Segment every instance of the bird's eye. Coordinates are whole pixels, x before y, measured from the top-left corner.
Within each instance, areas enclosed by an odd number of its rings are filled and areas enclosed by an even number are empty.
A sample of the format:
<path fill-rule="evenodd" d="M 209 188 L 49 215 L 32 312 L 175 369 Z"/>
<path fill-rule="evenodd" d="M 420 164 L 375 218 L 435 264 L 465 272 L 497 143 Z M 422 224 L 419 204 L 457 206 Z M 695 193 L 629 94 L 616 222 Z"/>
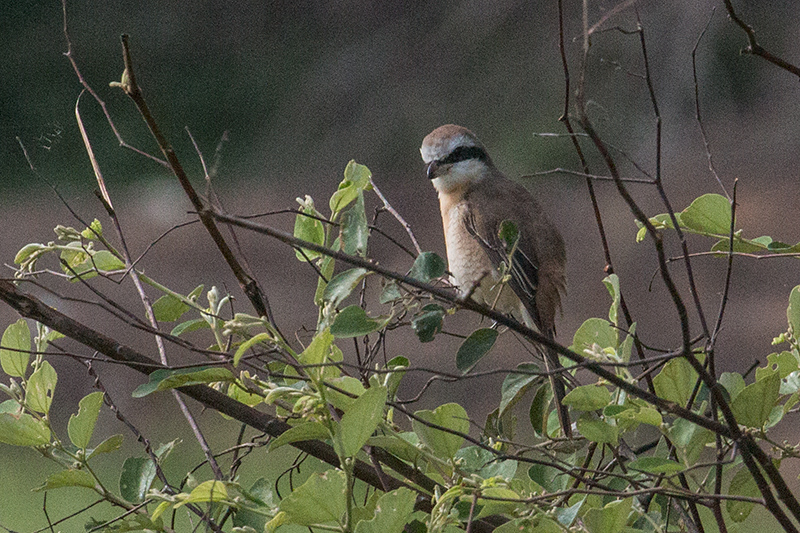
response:
<path fill-rule="evenodd" d="M 475 146 L 459 146 L 452 151 L 447 157 L 441 160 L 440 164 L 452 164 L 471 159 L 486 160 L 488 157 L 486 153 L 482 148 Z"/>

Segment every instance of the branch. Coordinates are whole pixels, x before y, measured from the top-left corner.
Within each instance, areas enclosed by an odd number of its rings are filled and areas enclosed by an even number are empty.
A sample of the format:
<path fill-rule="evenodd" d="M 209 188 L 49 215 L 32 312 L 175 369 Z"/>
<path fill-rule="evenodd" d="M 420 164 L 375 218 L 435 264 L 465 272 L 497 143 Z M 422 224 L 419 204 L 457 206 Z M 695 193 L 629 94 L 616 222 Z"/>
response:
<path fill-rule="evenodd" d="M 132 99 L 151 132 L 174 175 L 180 183 L 194 208 L 199 214 L 201 221 L 224 258 L 245 294 L 258 314 L 266 317 L 274 326 L 275 322 L 267 298 L 256 281 L 242 266 L 227 243 L 214 222 L 213 218 L 205 214 L 204 203 L 191 184 L 187 175 L 173 149 L 160 130 L 145 100 L 137 83 L 133 67 L 127 35 L 121 36 L 125 69 L 121 82 L 111 85 L 121 87 L 126 94 Z"/>
<path fill-rule="evenodd" d="M 147 376 L 155 370 L 167 368 L 139 352 L 63 314 L 30 295 L 19 291 L 10 281 L 0 280 L 0 298 L 24 317 L 35 320 L 94 350 Z M 278 418 L 245 405 L 222 393 L 204 385 L 193 385 L 176 388 L 182 393 L 209 408 L 218 411 L 273 437 L 278 437 L 292 427 Z M 369 464 L 357 459 L 354 465 L 354 475 L 363 482 L 384 491 L 386 482 L 390 491 L 405 486 L 420 493 L 417 500 L 417 508 L 430 513 L 432 502 L 429 496 L 396 478 L 382 478 Z M 432 492 L 439 486 L 436 482 L 382 449 L 373 446 L 373 452 L 378 460 L 402 476 L 423 489 Z M 331 446 L 316 440 L 291 443 L 294 447 L 326 463 L 338 468 L 340 464 L 339 458 Z M 488 522 L 480 522 L 479 531 L 488 533 L 493 528 Z"/>
<path fill-rule="evenodd" d="M 800 69 L 792 64 L 774 55 L 763 48 L 756 40 L 755 31 L 736 14 L 730 0 L 724 0 L 725 7 L 731 19 L 736 24 L 746 33 L 748 39 L 749 45 L 741 51 L 742 53 L 749 54 L 761 57 L 767 61 L 791 73 L 800 78 Z"/>
<path fill-rule="evenodd" d="M 641 389 L 604 368 L 602 364 L 588 359 L 568 349 L 536 331 L 521 324 L 509 316 L 481 304 L 474 300 L 462 298 L 446 290 L 393 271 L 373 261 L 350 255 L 310 242 L 299 239 L 284 231 L 258 224 L 242 218 L 220 213 L 213 213 L 213 218 L 272 237 L 293 247 L 302 247 L 325 255 L 351 265 L 369 270 L 387 278 L 421 290 L 445 302 L 477 313 L 511 329 L 529 340 L 555 351 L 630 394 L 646 401 L 666 412 L 685 419 L 711 431 L 732 438 L 734 434 L 728 426 L 718 423 Z"/>

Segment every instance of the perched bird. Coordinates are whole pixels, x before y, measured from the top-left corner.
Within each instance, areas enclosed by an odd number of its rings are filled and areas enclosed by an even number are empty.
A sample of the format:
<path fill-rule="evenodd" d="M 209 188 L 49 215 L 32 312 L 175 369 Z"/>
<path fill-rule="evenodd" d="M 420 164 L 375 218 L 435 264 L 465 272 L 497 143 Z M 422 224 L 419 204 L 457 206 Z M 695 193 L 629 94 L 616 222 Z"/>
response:
<path fill-rule="evenodd" d="M 456 125 L 445 125 L 436 129 L 424 138 L 420 151 L 427 168 L 427 174 L 438 193 L 450 272 L 461 293 L 511 316 L 551 339 L 555 336 L 555 314 L 560 310 L 561 296 L 566 287 L 565 268 L 566 256 L 563 238 L 531 195 L 523 186 L 508 179 L 496 168 L 481 142 L 470 130 Z M 562 401 L 566 391 L 563 379 L 551 373 L 550 381 L 562 430 L 567 437 L 571 437 L 571 425 L 568 412 Z M 548 371 L 552 372 L 560 367 L 557 353 L 538 345 Z"/>

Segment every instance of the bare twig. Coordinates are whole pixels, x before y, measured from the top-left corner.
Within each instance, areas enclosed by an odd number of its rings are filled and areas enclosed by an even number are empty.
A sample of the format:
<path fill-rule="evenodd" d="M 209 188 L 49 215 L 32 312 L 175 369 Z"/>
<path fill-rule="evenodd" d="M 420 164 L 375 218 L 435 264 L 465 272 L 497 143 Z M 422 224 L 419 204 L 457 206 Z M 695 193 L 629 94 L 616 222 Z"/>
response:
<path fill-rule="evenodd" d="M 716 8 L 714 8 L 708 21 L 698 37 L 692 51 L 692 70 L 694 83 L 695 103 L 695 116 L 698 123 L 705 148 L 709 169 L 715 179 L 722 190 L 726 197 L 730 200 L 730 196 L 716 171 L 704 124 L 701 117 L 699 91 L 699 84 L 697 74 L 696 59 L 698 47 L 708 28 L 713 18 Z"/>
<path fill-rule="evenodd" d="M 205 214 L 204 203 L 196 192 L 170 144 L 161 132 L 146 102 L 136 81 L 127 35 L 122 35 L 123 58 L 125 65 L 125 69 L 122 82 L 117 84 L 133 100 L 166 159 L 171 170 L 180 183 L 212 239 L 223 256 L 244 292 L 259 315 L 264 316 L 275 326 L 275 321 L 267 299 L 254 277 L 245 270 L 235 256 L 214 222 L 213 218 Z"/>
<path fill-rule="evenodd" d="M 730 0 L 724 0 L 725 7 L 731 19 L 736 24 L 746 33 L 749 45 L 743 49 L 742 53 L 750 54 L 758 56 L 775 65 L 791 73 L 796 76 L 800 77 L 800 68 L 774 55 L 765 49 L 757 42 L 754 29 L 742 20 L 736 13 Z"/>
<path fill-rule="evenodd" d="M 414 234 L 409 223 L 393 208 L 386 198 L 375 184 L 373 178 L 369 178 L 374 191 L 382 201 L 386 210 L 394 216 L 403 227 L 407 233 L 418 255 L 422 253 L 422 251 Z"/>
<path fill-rule="evenodd" d="M 98 103 L 102 109 L 107 121 L 119 143 L 120 146 L 130 150 L 166 167 L 168 166 L 167 162 L 156 157 L 125 142 L 115 125 L 107 108 L 106 104 L 85 80 L 73 56 L 72 43 L 68 33 L 66 0 L 62 0 L 63 30 L 64 35 L 67 45 L 67 50 L 64 54 L 71 64 L 80 83 L 84 88 Z"/>

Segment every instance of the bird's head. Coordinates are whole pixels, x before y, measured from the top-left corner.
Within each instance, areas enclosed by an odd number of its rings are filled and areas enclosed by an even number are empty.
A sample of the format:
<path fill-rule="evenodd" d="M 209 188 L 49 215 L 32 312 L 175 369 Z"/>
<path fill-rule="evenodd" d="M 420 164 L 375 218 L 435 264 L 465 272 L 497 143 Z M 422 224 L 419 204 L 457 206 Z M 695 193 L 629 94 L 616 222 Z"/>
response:
<path fill-rule="evenodd" d="M 423 160 L 427 166 L 427 174 L 437 191 L 446 192 L 479 180 L 490 174 L 489 170 L 493 165 L 483 145 L 471 131 L 461 126 L 449 124 L 436 129 L 425 137 L 420 150 Z"/>

